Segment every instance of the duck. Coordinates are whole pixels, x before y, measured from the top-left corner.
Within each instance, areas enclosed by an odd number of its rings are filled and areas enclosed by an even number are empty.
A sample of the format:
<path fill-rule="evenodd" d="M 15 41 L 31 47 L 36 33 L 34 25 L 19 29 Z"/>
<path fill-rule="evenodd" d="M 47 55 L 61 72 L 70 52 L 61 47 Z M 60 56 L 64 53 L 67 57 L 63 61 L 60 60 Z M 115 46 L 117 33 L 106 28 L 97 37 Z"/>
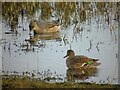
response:
<path fill-rule="evenodd" d="M 29 23 L 30 32 L 33 31 L 35 35 L 36 34 L 49 34 L 59 32 L 60 28 L 60 25 L 58 23 L 54 22 L 42 22 L 42 23 L 35 21 L 37 20 L 32 20 L 30 24 Z"/>
<path fill-rule="evenodd" d="M 66 58 L 66 66 L 71 69 L 84 68 L 96 67 L 97 66 L 101 64 L 98 62 L 98 59 L 93 59 L 83 55 L 75 55 L 74 51 L 72 50 L 68 50 L 67 53 L 67 55 L 63 57 Z"/>

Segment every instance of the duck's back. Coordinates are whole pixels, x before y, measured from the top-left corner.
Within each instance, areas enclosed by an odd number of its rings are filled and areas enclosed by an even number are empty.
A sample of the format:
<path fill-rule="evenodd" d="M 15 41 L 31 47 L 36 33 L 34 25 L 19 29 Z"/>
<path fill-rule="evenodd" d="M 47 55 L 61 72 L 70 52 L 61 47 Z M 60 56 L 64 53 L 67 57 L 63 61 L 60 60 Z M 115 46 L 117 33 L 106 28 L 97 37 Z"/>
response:
<path fill-rule="evenodd" d="M 59 25 L 53 22 L 45 22 L 41 23 L 38 23 L 38 25 L 40 29 L 43 33 L 49 33 L 58 32 L 60 27 Z"/>
<path fill-rule="evenodd" d="M 66 61 L 66 64 L 68 68 L 79 68 L 83 66 L 84 64 L 88 64 L 93 65 L 93 66 L 97 64 L 96 61 L 97 63 L 98 59 L 87 58 L 89 57 L 83 55 L 79 55 L 79 56 L 68 57 Z M 95 62 L 95 63 L 94 64 L 94 62 Z"/>
<path fill-rule="evenodd" d="M 77 55 L 79 56 L 68 57 L 66 61 L 67 67 L 69 68 L 73 68 L 77 65 L 79 64 L 80 67 L 83 63 L 84 63 L 88 61 L 90 59 L 86 56 L 82 55 Z"/>

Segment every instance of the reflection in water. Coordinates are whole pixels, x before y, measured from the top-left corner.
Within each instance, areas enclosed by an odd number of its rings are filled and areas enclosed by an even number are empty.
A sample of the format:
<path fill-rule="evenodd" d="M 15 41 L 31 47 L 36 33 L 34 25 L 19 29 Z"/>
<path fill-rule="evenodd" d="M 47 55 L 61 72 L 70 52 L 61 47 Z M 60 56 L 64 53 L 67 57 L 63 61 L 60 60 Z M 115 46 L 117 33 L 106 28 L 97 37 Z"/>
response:
<path fill-rule="evenodd" d="M 29 42 L 30 41 L 31 42 L 35 42 L 39 40 L 55 40 L 60 39 L 60 33 L 58 32 L 56 33 L 47 34 L 43 34 L 37 35 L 37 34 L 34 36 L 30 36 Z"/>
<path fill-rule="evenodd" d="M 90 79 L 88 78 L 97 74 L 97 68 L 96 67 L 92 67 L 90 68 L 86 68 L 72 69 L 67 69 L 67 73 L 66 77 L 67 75 L 67 80 L 69 81 L 82 80 Z"/>
<path fill-rule="evenodd" d="M 99 77 L 95 78 L 90 78 L 89 81 L 94 80 L 92 81 L 99 82 L 101 79 L 107 82 L 107 78 L 111 79 L 111 83 L 118 83 L 117 81 L 113 80 L 113 78 L 117 78 L 117 56 L 118 55 L 117 51 L 118 33 L 117 35 L 118 25 L 118 3 L 116 2 L 113 3 L 109 2 L 103 3 L 105 2 L 52 2 L 48 3 L 40 2 L 35 3 L 35 2 L 27 3 L 29 2 L 23 3 L 25 2 L 19 3 L 21 2 L 9 2 L 11 3 L 2 2 L 2 11 L 3 29 L 2 27 L 3 33 L 3 39 L 5 39 L 3 45 L 2 43 L 3 49 L 3 70 L 8 71 L 24 72 L 25 71 L 31 72 L 32 70 L 47 71 L 45 70 L 49 69 L 52 71 L 57 71 L 57 75 L 58 74 L 66 75 L 66 70 L 67 68 L 65 64 L 65 59 L 64 61 L 63 57 L 65 53 L 68 49 L 72 49 L 79 55 L 84 55 L 93 58 L 99 58 L 99 61 L 102 63 L 99 68 L 100 68 Z M 29 27 L 30 21 L 34 20 L 38 20 L 39 18 L 45 21 L 53 21 L 59 19 L 58 23 L 59 22 L 61 26 L 60 35 L 58 34 L 60 33 L 50 36 L 52 35 L 47 35 L 29 36 Z M 82 79 L 82 76 L 86 75 L 90 76 L 90 73 L 86 70 L 71 70 L 70 72 L 68 69 L 69 73 L 72 74 L 71 72 L 76 72 L 75 76 L 77 77 L 80 73 Z M 16 33 L 16 35 L 13 34 Z M 61 42 L 56 42 L 59 41 Z M 109 71 L 107 70 L 110 69 Z"/>
<path fill-rule="evenodd" d="M 51 40 L 60 41 L 61 39 L 60 34 L 58 31 L 57 33 L 53 33 L 49 34 L 45 35 L 47 34 L 43 34 L 37 35 L 37 34 L 34 36 L 30 36 L 30 39 L 25 39 L 25 44 L 22 45 L 22 51 L 33 51 L 36 49 L 33 47 L 44 48 L 45 48 L 46 44 L 42 42 L 40 42 L 38 41 Z"/>

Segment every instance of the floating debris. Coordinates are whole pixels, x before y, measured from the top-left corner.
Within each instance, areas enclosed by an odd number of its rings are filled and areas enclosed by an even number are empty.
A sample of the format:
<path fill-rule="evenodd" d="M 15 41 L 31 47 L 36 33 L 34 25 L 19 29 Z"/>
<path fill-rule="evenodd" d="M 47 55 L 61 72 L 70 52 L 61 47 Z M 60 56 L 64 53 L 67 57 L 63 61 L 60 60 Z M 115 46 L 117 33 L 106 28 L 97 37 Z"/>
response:
<path fill-rule="evenodd" d="M 13 34 L 13 32 L 5 32 L 5 34 Z"/>

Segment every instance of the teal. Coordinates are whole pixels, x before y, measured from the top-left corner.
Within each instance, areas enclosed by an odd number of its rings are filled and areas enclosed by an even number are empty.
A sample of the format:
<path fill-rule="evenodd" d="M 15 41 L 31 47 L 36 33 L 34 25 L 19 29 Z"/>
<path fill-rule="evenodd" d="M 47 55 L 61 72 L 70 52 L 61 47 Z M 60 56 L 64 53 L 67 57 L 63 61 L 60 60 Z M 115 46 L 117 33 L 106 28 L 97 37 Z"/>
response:
<path fill-rule="evenodd" d="M 34 33 L 35 34 L 49 34 L 59 32 L 60 28 L 60 25 L 58 23 L 54 22 L 44 22 L 40 23 L 34 20 L 32 21 L 31 22 L 29 26 L 31 32 L 32 30 Z"/>
<path fill-rule="evenodd" d="M 68 68 L 84 68 L 88 67 L 86 68 L 91 67 L 95 67 L 101 64 L 98 62 L 98 59 L 87 58 L 89 57 L 82 55 L 75 55 L 74 51 L 73 50 L 69 50 L 68 49 L 67 54 L 64 58 L 66 58 L 66 64 Z"/>

